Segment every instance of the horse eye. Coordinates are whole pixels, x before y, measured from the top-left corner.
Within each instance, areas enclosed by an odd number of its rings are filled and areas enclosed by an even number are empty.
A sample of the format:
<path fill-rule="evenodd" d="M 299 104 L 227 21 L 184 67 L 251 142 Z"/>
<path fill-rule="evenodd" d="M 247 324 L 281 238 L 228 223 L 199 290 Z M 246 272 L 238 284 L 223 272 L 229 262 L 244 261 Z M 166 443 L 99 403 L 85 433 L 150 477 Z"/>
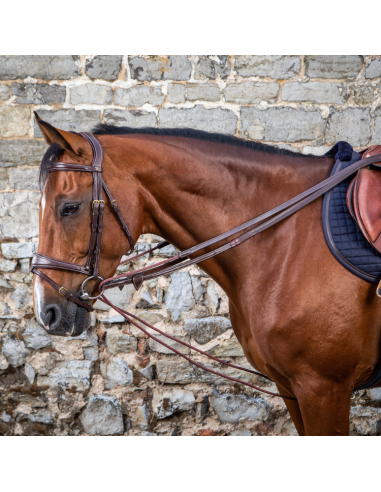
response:
<path fill-rule="evenodd" d="M 73 215 L 79 210 L 80 206 L 81 205 L 66 205 L 63 209 L 61 216 L 69 216 Z"/>

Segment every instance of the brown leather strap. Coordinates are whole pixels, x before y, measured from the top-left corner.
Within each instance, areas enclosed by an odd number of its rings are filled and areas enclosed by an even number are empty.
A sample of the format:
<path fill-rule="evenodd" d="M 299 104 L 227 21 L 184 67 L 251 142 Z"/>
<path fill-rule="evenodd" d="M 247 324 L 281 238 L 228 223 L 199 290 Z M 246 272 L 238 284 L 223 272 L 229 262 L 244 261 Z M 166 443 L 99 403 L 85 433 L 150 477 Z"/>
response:
<path fill-rule="evenodd" d="M 70 271 L 76 273 L 80 273 L 88 276 L 92 276 L 90 270 L 82 266 L 69 263 L 54 259 L 38 253 L 37 252 L 34 256 L 32 263 L 32 267 L 43 269 L 50 269 L 57 270 Z"/>
<path fill-rule="evenodd" d="M 60 286 L 46 275 L 38 270 L 35 266 L 31 270 L 32 273 L 37 275 L 50 285 L 62 295 L 72 302 L 74 302 L 85 309 L 90 312 L 95 310 L 89 305 L 85 303 L 78 298 L 73 295 L 65 288 Z"/>
<path fill-rule="evenodd" d="M 193 365 L 205 371 L 222 378 L 240 384 L 247 386 L 260 392 L 268 395 L 290 400 L 296 400 L 295 398 L 270 392 L 254 385 L 213 370 L 193 360 L 189 357 L 170 346 L 150 333 L 141 326 L 142 324 L 155 331 L 163 335 L 167 338 L 171 339 L 196 351 L 226 366 L 257 375 L 271 381 L 271 379 L 264 375 L 241 367 L 232 365 L 219 359 L 213 357 L 208 354 L 197 349 L 168 335 L 130 313 L 121 309 L 114 305 L 103 295 L 100 299 L 106 304 L 113 308 L 129 322 L 143 332 L 147 336 L 153 340 L 189 362 Z"/>
<path fill-rule="evenodd" d="M 108 197 L 113 208 L 117 215 L 122 226 L 122 228 L 125 232 L 127 236 L 130 246 L 130 250 L 129 254 L 132 254 L 134 250 L 135 245 L 131 234 L 127 224 L 126 223 L 122 215 L 119 207 L 116 200 L 113 197 L 111 193 L 104 180 L 102 180 L 103 184 L 103 187 Z"/>
<path fill-rule="evenodd" d="M 56 162 L 49 167 L 48 171 L 49 173 L 63 171 L 83 172 L 92 173 L 101 173 L 103 172 L 101 168 L 92 166 L 86 166 L 77 164 L 73 164 L 61 162 Z"/>
<path fill-rule="evenodd" d="M 130 258 L 120 263 L 120 266 L 133 262 L 142 257 L 146 256 L 155 251 L 158 250 L 162 249 L 170 245 L 170 243 L 166 241 L 164 241 L 153 248 L 140 254 Z"/>

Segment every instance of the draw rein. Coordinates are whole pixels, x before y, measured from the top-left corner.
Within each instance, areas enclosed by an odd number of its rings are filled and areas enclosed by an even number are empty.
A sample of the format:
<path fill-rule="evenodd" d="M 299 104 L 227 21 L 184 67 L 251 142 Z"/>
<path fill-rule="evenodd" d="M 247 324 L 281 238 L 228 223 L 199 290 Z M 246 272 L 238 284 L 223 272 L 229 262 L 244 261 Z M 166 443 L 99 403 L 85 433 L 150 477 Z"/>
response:
<path fill-rule="evenodd" d="M 98 299 L 114 309 L 130 323 L 139 329 L 147 336 L 197 367 L 214 375 L 252 388 L 260 392 L 290 400 L 296 400 L 291 397 L 273 393 L 257 387 L 247 382 L 222 374 L 194 361 L 148 332 L 142 325 L 165 337 L 201 354 L 225 366 L 259 376 L 271 381 L 268 377 L 255 371 L 234 365 L 212 356 L 165 333 L 146 322 L 112 304 L 105 296 L 104 292 L 110 289 L 132 284 L 138 291 L 145 280 L 150 280 L 202 262 L 238 246 L 267 229 L 284 220 L 326 193 L 362 168 L 381 161 L 378 155 L 361 160 L 283 204 L 227 232 L 184 251 L 173 257 L 142 269 L 116 276 L 110 279 L 104 279 L 99 273 L 105 202 L 102 195 L 104 190 L 127 236 L 130 246 L 130 255 L 134 250 L 134 242 L 129 229 L 123 218 L 119 206 L 102 178 L 103 149 L 97 139 L 90 133 L 80 133 L 91 145 L 93 152 L 93 161 L 91 166 L 87 166 L 58 162 L 51 165 L 49 172 L 73 171 L 78 172 L 90 172 L 93 176 L 93 188 L 92 219 L 90 245 L 85 267 L 54 259 L 37 253 L 34 257 L 31 272 L 44 280 L 64 297 L 90 312 L 94 310 L 86 301 Z M 69 292 L 65 287 L 61 287 L 41 271 L 43 269 L 60 270 L 83 274 L 88 277 L 82 284 L 81 294 L 79 297 Z M 190 257 L 201 251 L 242 232 L 251 229 L 222 246 L 195 258 Z M 98 281 L 100 294 L 96 297 L 91 297 L 84 290 L 86 283 L 92 280 Z M 163 242 L 152 249 L 122 262 L 121 266 L 153 252 L 168 246 L 169 242 Z"/>

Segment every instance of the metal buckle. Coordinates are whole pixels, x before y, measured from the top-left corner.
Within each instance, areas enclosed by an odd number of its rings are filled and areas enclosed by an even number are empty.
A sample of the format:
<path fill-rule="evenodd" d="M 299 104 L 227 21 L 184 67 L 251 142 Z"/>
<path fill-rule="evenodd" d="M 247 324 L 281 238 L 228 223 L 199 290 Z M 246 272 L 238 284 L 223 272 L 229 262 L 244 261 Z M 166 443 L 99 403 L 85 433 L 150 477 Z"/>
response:
<path fill-rule="evenodd" d="M 96 203 L 101 204 L 101 203 L 105 204 L 105 201 L 103 200 L 94 200 L 92 204 L 92 209 L 94 209 L 95 202 Z"/>
<path fill-rule="evenodd" d="M 62 287 L 59 289 L 59 293 L 64 297 L 66 297 L 66 295 L 62 293 L 63 290 L 67 292 L 69 295 L 69 291 L 64 287 Z"/>

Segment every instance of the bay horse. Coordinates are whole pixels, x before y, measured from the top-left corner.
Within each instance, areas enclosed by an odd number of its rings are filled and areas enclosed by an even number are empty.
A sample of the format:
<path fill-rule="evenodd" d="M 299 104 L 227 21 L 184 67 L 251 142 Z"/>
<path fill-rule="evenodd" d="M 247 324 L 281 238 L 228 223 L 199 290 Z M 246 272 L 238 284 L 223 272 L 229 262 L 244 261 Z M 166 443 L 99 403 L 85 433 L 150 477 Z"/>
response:
<path fill-rule="evenodd" d="M 369 381 L 377 369 L 380 358 L 381 306 L 374 286 L 352 275 L 334 259 L 325 242 L 322 224 L 322 199 L 318 199 L 292 216 L 237 248 L 203 262 L 200 267 L 220 285 L 229 298 L 231 323 L 250 365 L 276 382 L 280 394 L 296 398 L 285 402 L 299 435 L 349 435 L 350 400 L 353 390 Z M 135 244 L 141 234 L 156 234 L 182 251 L 231 229 L 287 201 L 329 177 L 334 165 L 334 158 L 308 156 L 241 139 L 191 130 L 129 129 L 100 124 L 93 133 L 102 145 L 104 152 L 104 177 L 127 222 Z M 41 120 L 37 122 L 49 146 L 41 165 L 40 237 L 38 253 L 80 265 L 85 264 L 89 246 L 93 179 L 90 173 L 78 172 L 48 173 L 49 164 L 58 160 L 83 166 L 92 166 L 93 152 L 88 141 L 81 135 L 60 130 Z M 34 308 L 37 321 L 52 335 L 65 336 L 70 332 L 79 335 L 90 326 L 89 312 L 63 297 L 47 283 L 34 276 Z M 114 275 L 122 257 L 129 249 L 129 243 L 110 205 L 106 200 L 99 273 L 106 279 Z M 49 277 L 73 293 L 79 292 L 84 279 L 83 274 L 64 271 L 46 270 Z M 97 284 L 93 282 L 92 293 L 97 294 Z"/>

